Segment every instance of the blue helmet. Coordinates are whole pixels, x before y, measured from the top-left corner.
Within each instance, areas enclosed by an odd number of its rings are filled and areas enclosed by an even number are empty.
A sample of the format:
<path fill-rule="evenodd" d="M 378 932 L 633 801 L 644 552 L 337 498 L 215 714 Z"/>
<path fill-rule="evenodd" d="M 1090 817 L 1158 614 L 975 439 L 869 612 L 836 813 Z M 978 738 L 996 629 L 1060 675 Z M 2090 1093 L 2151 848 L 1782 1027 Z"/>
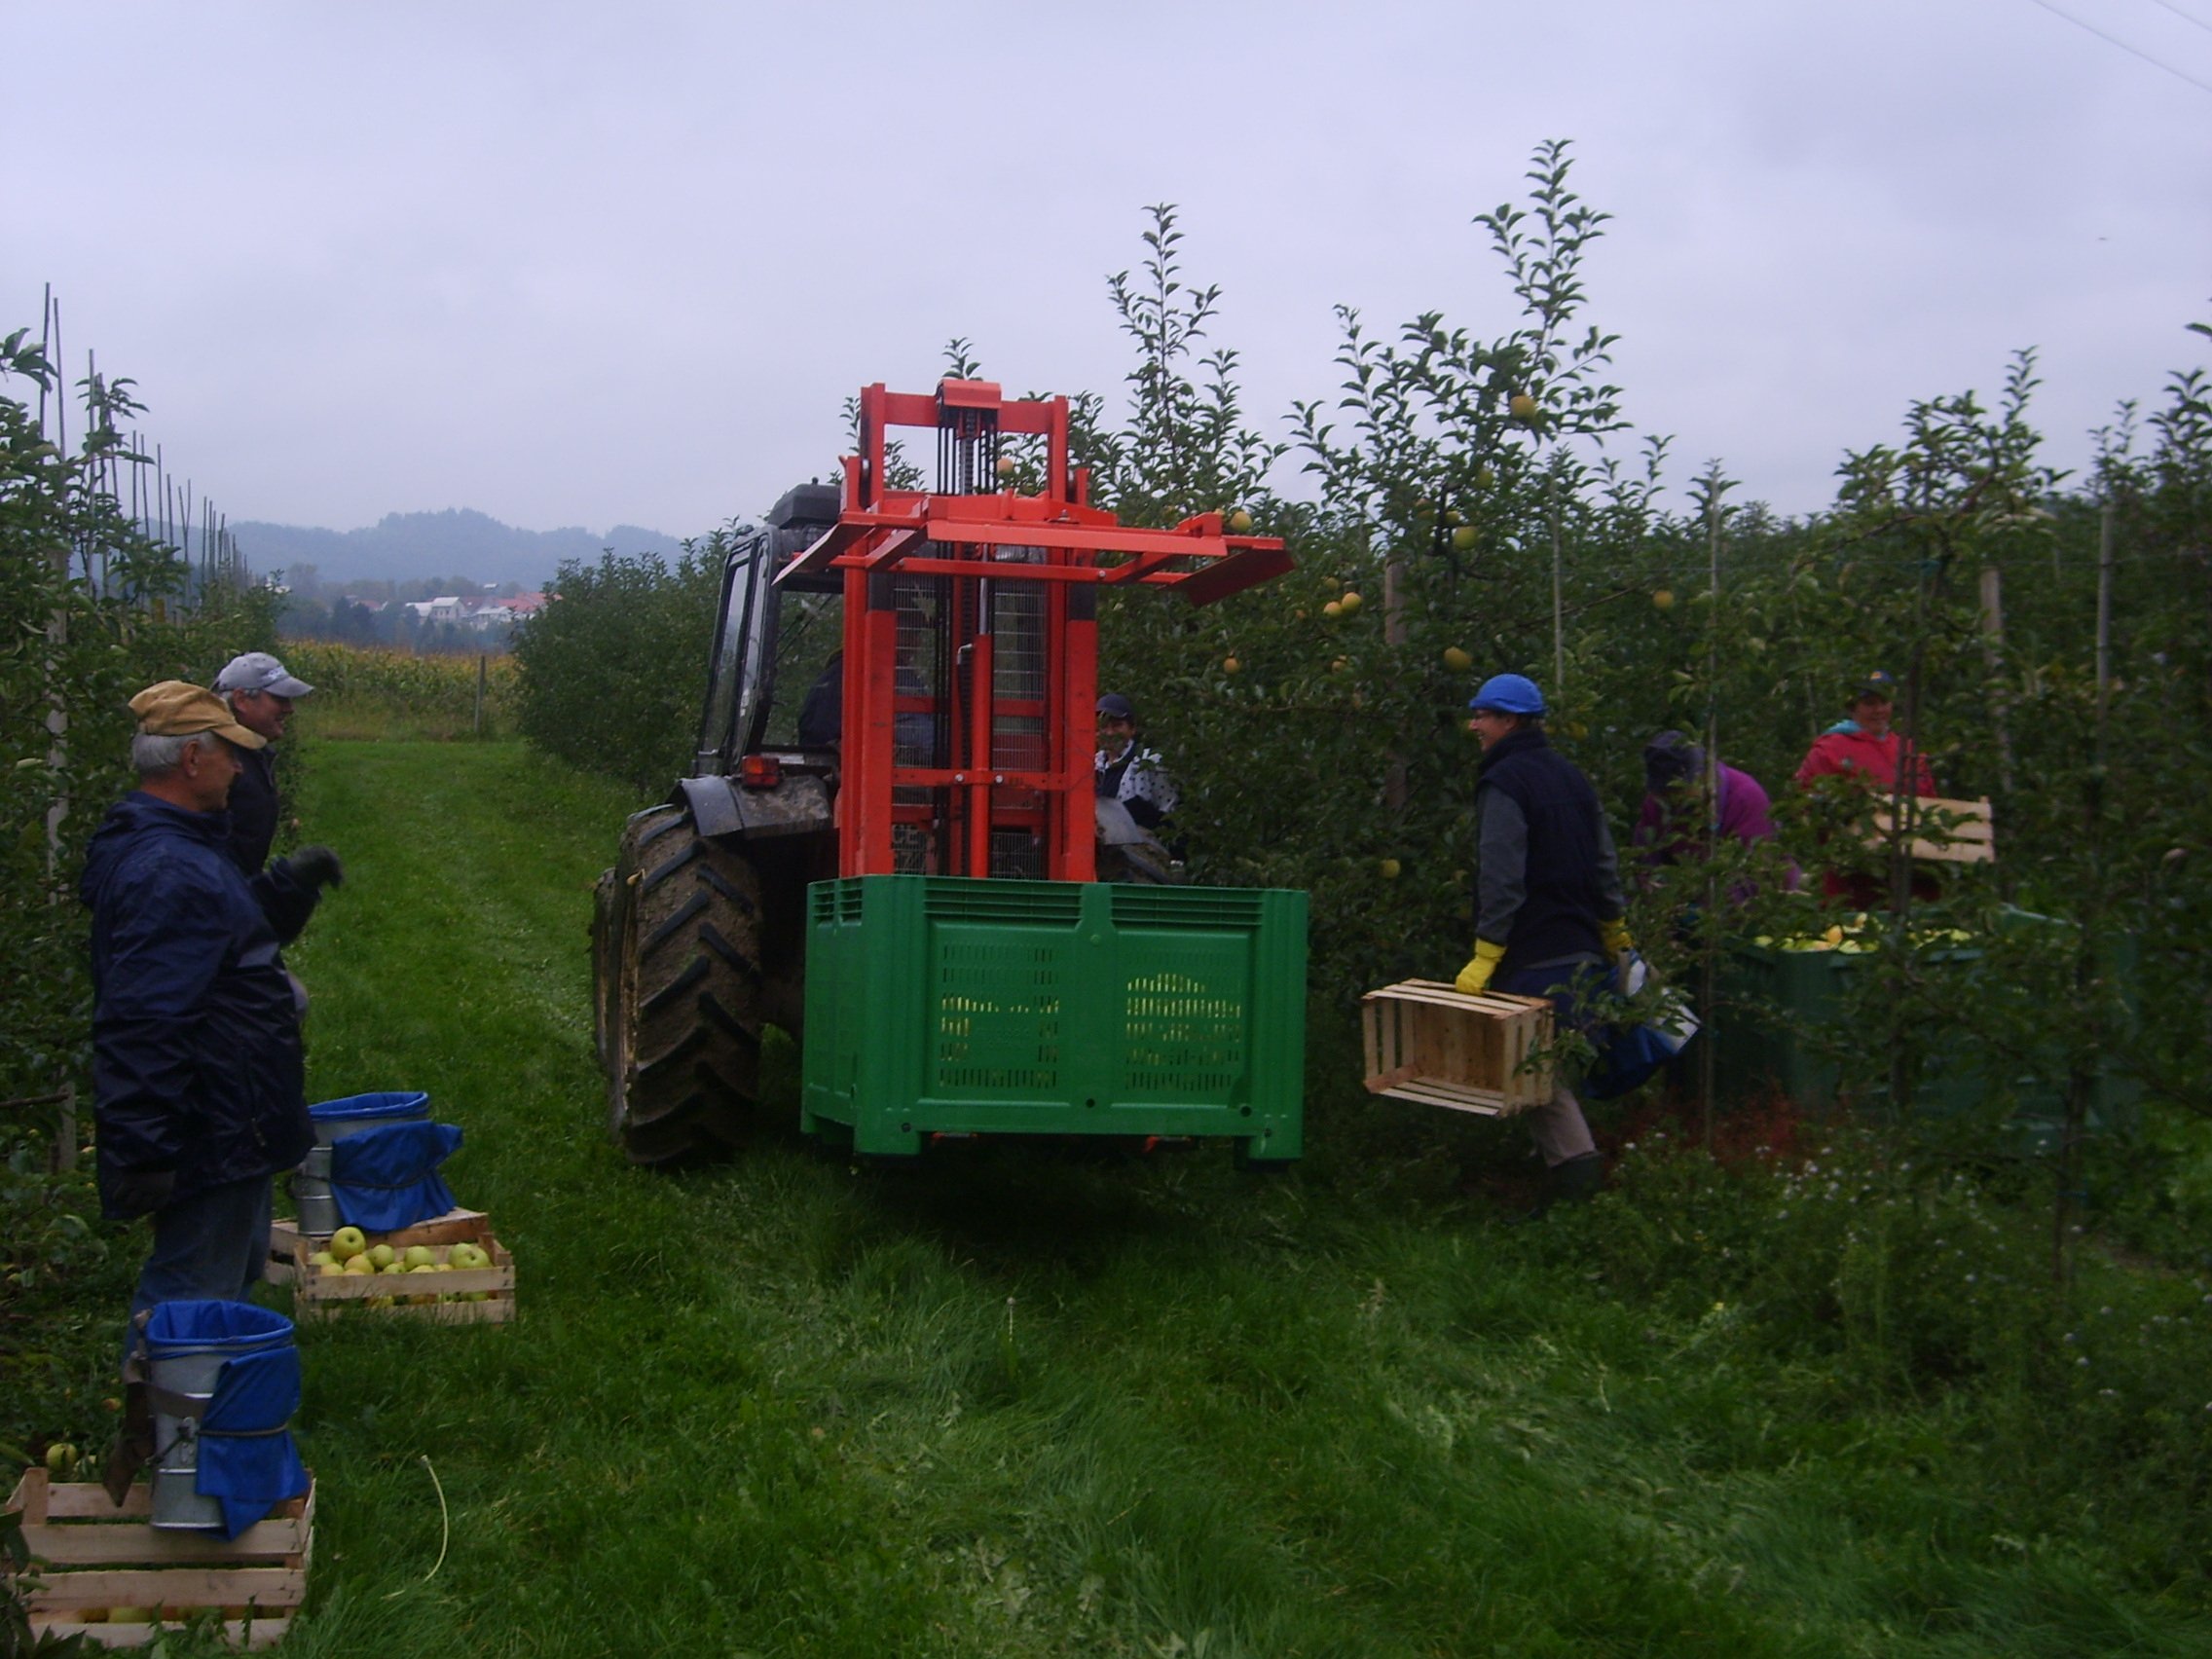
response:
<path fill-rule="evenodd" d="M 1542 693 L 1531 680 L 1518 674 L 1499 674 L 1486 681 L 1468 704 L 1470 711 L 1491 711 L 1518 716 L 1541 717 L 1547 712 Z"/>

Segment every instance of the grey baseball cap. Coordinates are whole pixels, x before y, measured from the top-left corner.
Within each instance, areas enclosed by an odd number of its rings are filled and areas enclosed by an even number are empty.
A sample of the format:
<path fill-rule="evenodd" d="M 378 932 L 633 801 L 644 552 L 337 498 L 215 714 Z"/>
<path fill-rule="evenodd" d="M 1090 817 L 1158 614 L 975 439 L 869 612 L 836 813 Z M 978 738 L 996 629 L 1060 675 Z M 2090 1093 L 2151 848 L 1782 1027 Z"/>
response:
<path fill-rule="evenodd" d="M 219 692 L 255 691 L 292 698 L 308 696 L 315 688 L 290 674 L 274 654 L 256 651 L 237 655 L 225 666 L 214 682 L 214 689 Z"/>

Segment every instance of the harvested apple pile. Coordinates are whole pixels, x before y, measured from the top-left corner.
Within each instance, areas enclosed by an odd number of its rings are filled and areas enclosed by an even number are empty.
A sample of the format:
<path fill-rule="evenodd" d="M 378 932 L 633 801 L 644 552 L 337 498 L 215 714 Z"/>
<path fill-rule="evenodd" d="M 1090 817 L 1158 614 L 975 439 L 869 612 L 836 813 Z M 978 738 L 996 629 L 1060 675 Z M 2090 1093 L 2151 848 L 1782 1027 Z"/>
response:
<path fill-rule="evenodd" d="M 353 1274 L 406 1275 L 490 1269 L 495 1264 L 489 1251 L 465 1238 L 443 1249 L 420 1243 L 397 1248 L 384 1241 L 371 1245 L 361 1229 L 347 1225 L 332 1235 L 327 1248 L 311 1253 L 308 1263 L 323 1276 Z M 412 1294 L 403 1299 L 413 1305 L 458 1301 L 489 1301 L 489 1291 Z M 394 1296 L 366 1298 L 370 1306 L 391 1306 L 401 1298 Z"/>
<path fill-rule="evenodd" d="M 1844 954 L 1865 953 L 1880 947 L 1879 930 L 1864 912 L 1858 912 L 1842 923 L 1831 925 L 1823 934 L 1787 937 L 1757 936 L 1752 941 L 1755 945 L 1789 952 L 1833 951 Z M 1972 943 L 1973 936 L 1964 929 L 1916 930 L 1909 936 L 1914 948 Z"/>

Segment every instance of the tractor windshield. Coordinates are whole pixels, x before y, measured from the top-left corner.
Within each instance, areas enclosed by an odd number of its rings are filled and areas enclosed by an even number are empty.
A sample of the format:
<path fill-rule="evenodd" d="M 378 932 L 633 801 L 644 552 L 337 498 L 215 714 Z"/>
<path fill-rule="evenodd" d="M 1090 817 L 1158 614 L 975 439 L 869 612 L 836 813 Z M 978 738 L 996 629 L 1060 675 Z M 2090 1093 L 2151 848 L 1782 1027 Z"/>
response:
<path fill-rule="evenodd" d="M 835 710 L 841 706 L 842 592 L 783 592 L 778 611 L 771 682 L 773 687 L 762 743 L 769 749 L 831 747 L 836 743 Z"/>

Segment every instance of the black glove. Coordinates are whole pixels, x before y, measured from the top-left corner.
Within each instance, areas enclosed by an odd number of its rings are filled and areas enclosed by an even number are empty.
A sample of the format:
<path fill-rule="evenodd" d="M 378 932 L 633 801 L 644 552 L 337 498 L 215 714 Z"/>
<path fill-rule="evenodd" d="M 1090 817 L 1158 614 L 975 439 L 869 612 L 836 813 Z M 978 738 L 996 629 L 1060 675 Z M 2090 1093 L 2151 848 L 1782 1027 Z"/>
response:
<path fill-rule="evenodd" d="M 174 1170 L 117 1170 L 108 1179 L 106 1197 L 109 1206 L 121 1217 L 128 1218 L 153 1213 L 167 1203 L 174 1186 Z"/>
<path fill-rule="evenodd" d="M 296 884 L 308 890 L 343 885 L 343 869 L 340 860 L 331 849 L 320 845 L 312 845 L 300 849 L 283 861 L 287 873 Z"/>

